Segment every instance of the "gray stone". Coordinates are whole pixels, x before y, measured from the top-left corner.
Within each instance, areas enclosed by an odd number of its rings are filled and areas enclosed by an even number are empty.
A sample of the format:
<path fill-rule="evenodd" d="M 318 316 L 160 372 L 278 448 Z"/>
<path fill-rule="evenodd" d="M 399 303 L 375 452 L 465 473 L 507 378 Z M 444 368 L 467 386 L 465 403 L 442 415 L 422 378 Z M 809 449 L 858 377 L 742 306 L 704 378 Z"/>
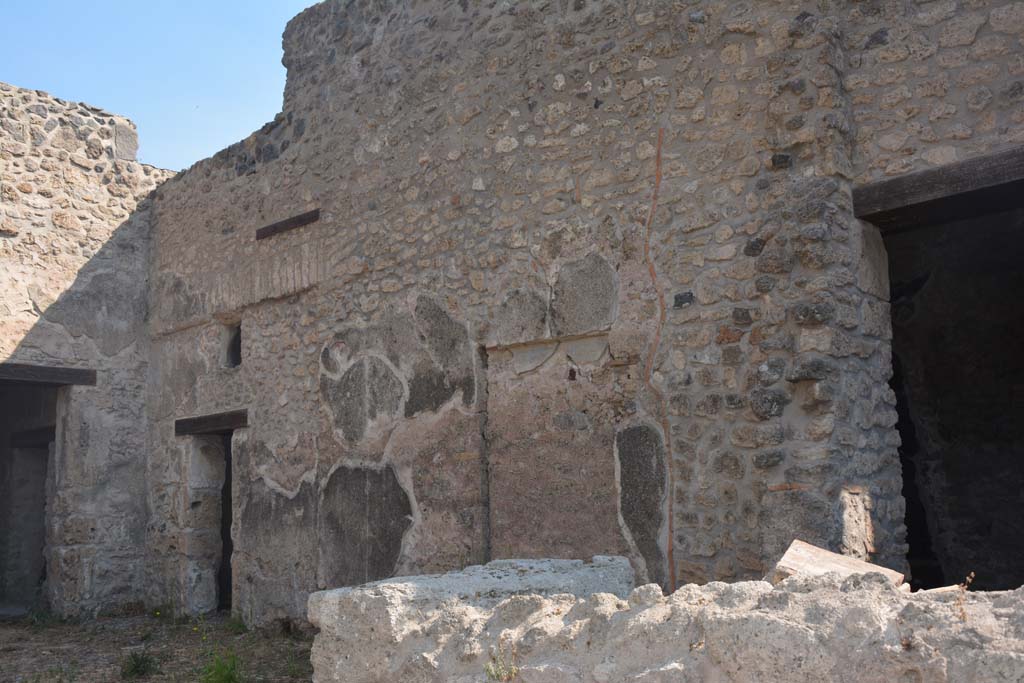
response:
<path fill-rule="evenodd" d="M 605 259 L 595 253 L 581 260 L 564 265 L 559 271 L 552 295 L 551 306 L 551 324 L 553 333 L 558 336 L 578 334 L 607 328 L 613 322 L 618 290 L 615 272 Z"/>
<path fill-rule="evenodd" d="M 785 391 L 769 389 L 756 389 L 749 394 L 749 403 L 752 411 L 758 419 L 765 420 L 782 415 L 784 408 L 790 403 L 791 398 Z"/>
<path fill-rule="evenodd" d="M 138 150 L 138 137 L 137 132 L 133 126 L 122 124 L 116 124 L 114 131 L 114 142 L 115 158 L 128 161 L 135 161 Z"/>
<path fill-rule="evenodd" d="M 616 435 L 616 451 L 619 463 L 620 479 L 620 503 L 621 515 L 645 561 L 649 580 L 660 585 L 666 584 L 665 556 L 661 541 L 664 514 L 663 507 L 666 486 L 665 473 L 665 454 L 661 436 L 658 431 L 648 426 L 641 425 L 625 429 Z"/>
<path fill-rule="evenodd" d="M 507 294 L 500 307 L 496 319 L 493 323 L 496 343 L 500 345 L 527 342 L 541 339 L 546 336 L 548 303 L 544 297 L 534 291 L 525 289 L 515 289 Z"/>

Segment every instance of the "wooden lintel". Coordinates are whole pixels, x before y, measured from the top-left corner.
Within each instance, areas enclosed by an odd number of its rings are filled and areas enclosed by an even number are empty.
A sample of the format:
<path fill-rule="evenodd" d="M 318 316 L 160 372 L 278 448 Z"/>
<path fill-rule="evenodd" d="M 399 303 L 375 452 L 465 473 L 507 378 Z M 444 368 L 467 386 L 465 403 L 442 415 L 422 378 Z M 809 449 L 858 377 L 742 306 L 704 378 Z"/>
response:
<path fill-rule="evenodd" d="M 304 226 L 317 221 L 320 219 L 320 209 L 318 208 L 260 228 L 256 232 L 256 239 L 260 240 Z"/>
<path fill-rule="evenodd" d="M 175 436 L 225 433 L 248 426 L 246 409 L 237 410 L 188 418 L 182 418 L 175 421 Z"/>
<path fill-rule="evenodd" d="M 40 428 L 13 433 L 10 437 L 10 446 L 16 448 L 32 448 L 45 447 L 56 439 L 56 430 L 55 426 L 49 426 Z"/>
<path fill-rule="evenodd" d="M 937 224 L 1024 207 L 1024 147 L 1018 147 L 931 169 L 910 173 L 856 187 L 853 192 L 854 211 L 858 218 L 872 223 L 885 232 L 915 228 L 928 224 Z"/>
<path fill-rule="evenodd" d="M 76 385 L 95 386 L 97 381 L 97 372 L 92 369 L 35 365 L 12 363 L 0 363 L 0 382 L 4 382 L 58 386 Z"/>

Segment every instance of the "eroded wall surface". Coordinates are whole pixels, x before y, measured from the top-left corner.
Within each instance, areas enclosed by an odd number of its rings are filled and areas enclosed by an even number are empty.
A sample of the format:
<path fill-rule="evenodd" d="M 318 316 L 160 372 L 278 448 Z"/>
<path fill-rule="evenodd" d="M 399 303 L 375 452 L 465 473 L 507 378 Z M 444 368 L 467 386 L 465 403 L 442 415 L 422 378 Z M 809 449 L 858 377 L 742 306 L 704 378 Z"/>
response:
<path fill-rule="evenodd" d="M 142 558 L 144 554 L 146 430 L 143 399 L 146 383 L 145 290 L 149 228 L 148 209 L 142 199 L 169 174 L 135 162 L 137 139 L 134 125 L 126 119 L 83 104 L 64 101 L 43 93 L 0 83 L 0 361 L 98 370 L 97 386 L 62 389 L 57 409 L 57 437 L 53 466 L 54 488 L 47 501 L 47 596 L 53 607 L 64 614 L 77 614 L 143 601 Z"/>
<path fill-rule="evenodd" d="M 842 11 L 822 14 L 818 3 L 578 3 L 321 3 L 295 18 L 285 32 L 285 112 L 261 130 L 163 186 L 158 193 L 151 300 L 154 361 L 151 378 L 153 584 L 182 600 L 177 538 L 188 532 L 188 486 L 179 464 L 188 444 L 173 435 L 173 418 L 249 406 L 249 427 L 237 439 L 235 586 L 247 621 L 302 615 L 305 593 L 343 583 L 457 567 L 495 557 L 588 557 L 596 553 L 626 553 L 642 577 L 664 584 L 760 576 L 794 536 L 898 567 L 903 561 L 902 503 L 890 389 L 884 252 L 874 231 L 851 216 L 853 108 L 841 81 L 847 69 Z M 319 222 L 258 241 L 255 229 L 317 207 Z M 225 367 L 226 329 L 241 322 L 243 364 Z"/>
<path fill-rule="evenodd" d="M 400 680 L 458 683 L 505 679 L 536 683 L 635 681 L 645 683 L 697 683 L 710 680 L 737 683 L 838 681 L 848 683 L 1017 680 L 1024 674 L 1024 643 L 1020 627 L 1022 590 L 993 593 L 904 594 L 879 574 L 790 578 L 776 586 L 761 581 L 684 586 L 666 598 L 657 584 L 638 587 L 624 599 L 613 594 L 610 586 L 584 595 L 567 587 L 554 596 L 544 583 L 529 591 L 536 574 L 523 570 L 519 581 L 506 580 L 507 589 L 467 595 L 458 586 L 473 581 L 485 567 L 441 577 L 416 577 L 315 594 L 310 601 L 310 618 L 320 629 L 312 650 L 315 683 L 373 683 Z"/>
<path fill-rule="evenodd" d="M 57 484 L 56 603 L 94 607 L 138 597 L 144 574 L 147 601 L 195 612 L 210 603 L 216 456 L 202 439 L 174 436 L 174 419 L 247 407 L 249 427 L 233 434 L 234 583 L 239 613 L 251 623 L 302 616 L 309 591 L 398 574 L 449 569 L 497 557 L 629 555 L 639 576 L 670 588 L 683 582 L 759 577 L 794 537 L 902 569 L 906 550 L 891 373 L 886 253 L 876 230 L 853 219 L 850 184 L 971 156 L 1021 141 L 1021 4 L 997 0 L 689 2 L 582 0 L 502 2 L 327 1 L 296 16 L 284 33 L 287 84 L 283 112 L 259 131 L 161 186 L 153 207 L 140 200 L 165 174 L 135 163 L 132 124 L 98 110 L 2 85 L 1 349 L 10 360 L 99 367 L 99 387 L 71 389 L 59 412 L 57 457 L 74 452 Z M 256 228 L 316 209 L 318 222 L 257 241 Z M 241 365 L 228 353 L 235 327 L 241 328 Z"/>

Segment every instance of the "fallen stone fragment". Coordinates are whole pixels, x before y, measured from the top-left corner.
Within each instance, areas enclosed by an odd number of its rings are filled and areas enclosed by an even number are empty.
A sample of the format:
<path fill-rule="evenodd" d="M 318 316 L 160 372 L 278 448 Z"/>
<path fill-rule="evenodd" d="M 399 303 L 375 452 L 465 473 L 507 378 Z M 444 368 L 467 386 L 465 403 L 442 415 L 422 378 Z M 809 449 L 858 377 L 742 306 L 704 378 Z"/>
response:
<path fill-rule="evenodd" d="M 857 559 L 831 552 L 799 540 L 794 540 L 783 556 L 775 566 L 767 579 L 774 585 L 792 576 L 819 576 L 829 573 L 836 573 L 844 577 L 860 574 L 879 573 L 883 575 L 894 585 L 898 587 L 903 583 L 904 575 L 893 570 Z"/>

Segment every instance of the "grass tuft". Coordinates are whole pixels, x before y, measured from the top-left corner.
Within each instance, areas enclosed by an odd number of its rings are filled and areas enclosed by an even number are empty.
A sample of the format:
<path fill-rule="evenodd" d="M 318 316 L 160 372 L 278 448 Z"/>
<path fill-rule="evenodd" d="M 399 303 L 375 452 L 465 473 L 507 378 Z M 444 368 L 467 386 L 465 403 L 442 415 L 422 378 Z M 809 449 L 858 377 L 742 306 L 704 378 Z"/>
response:
<path fill-rule="evenodd" d="M 236 635 L 240 635 L 249 631 L 243 620 L 236 616 L 232 616 L 226 623 L 226 627 L 229 632 Z"/>
<path fill-rule="evenodd" d="M 144 678 L 159 672 L 158 662 L 154 656 L 144 651 L 135 651 L 130 653 L 123 659 L 121 667 L 121 678 L 124 680 L 130 680 Z"/>
<path fill-rule="evenodd" d="M 223 656 L 215 653 L 209 664 L 204 669 L 200 681 L 203 683 L 243 683 L 243 678 L 240 669 L 240 663 L 238 657 L 232 653 L 228 653 Z"/>

